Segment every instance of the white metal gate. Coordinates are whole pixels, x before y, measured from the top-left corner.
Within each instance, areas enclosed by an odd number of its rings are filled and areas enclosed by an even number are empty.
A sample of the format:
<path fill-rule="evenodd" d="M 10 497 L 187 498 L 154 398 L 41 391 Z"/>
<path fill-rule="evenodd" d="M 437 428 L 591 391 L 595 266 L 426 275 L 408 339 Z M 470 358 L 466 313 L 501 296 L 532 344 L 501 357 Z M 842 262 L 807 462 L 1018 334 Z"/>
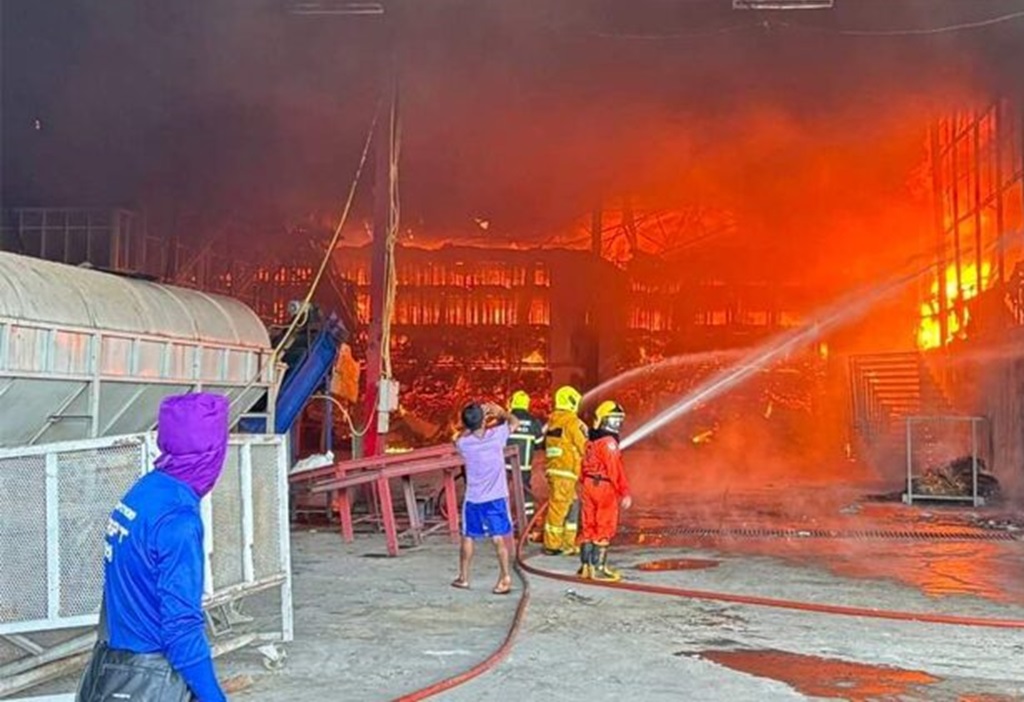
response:
<path fill-rule="evenodd" d="M 96 626 L 102 591 L 104 533 L 111 510 L 135 479 L 149 470 L 159 453 L 152 433 L 0 450 L 0 637 L 11 639 L 38 632 Z M 290 642 L 293 636 L 287 475 L 288 449 L 285 436 L 232 435 L 223 472 L 214 491 L 202 501 L 206 558 L 206 604 L 208 609 L 272 587 L 281 591 L 281 629 L 266 637 Z"/>

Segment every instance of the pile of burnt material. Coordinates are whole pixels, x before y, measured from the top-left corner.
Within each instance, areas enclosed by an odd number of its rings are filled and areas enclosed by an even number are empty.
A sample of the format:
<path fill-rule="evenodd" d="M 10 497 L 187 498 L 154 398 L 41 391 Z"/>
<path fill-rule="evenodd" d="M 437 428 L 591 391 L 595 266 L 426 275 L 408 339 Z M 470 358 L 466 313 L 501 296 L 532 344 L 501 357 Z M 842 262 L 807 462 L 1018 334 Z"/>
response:
<path fill-rule="evenodd" d="M 944 465 L 928 469 L 923 475 L 913 479 L 912 486 L 914 496 L 961 497 L 970 497 L 973 493 L 973 481 L 972 477 L 974 461 L 971 456 L 964 456 Z M 986 471 L 985 461 L 979 457 L 977 461 L 977 476 L 978 496 L 983 497 L 986 501 L 999 499 L 1000 495 L 999 481 L 991 474 Z"/>
<path fill-rule="evenodd" d="M 946 464 L 928 469 L 923 475 L 913 478 L 912 488 L 915 499 L 934 497 L 938 498 L 959 497 L 970 498 L 972 494 L 972 457 L 966 456 L 954 460 Z M 978 496 L 985 499 L 986 504 L 1000 500 L 1001 494 L 999 482 L 992 474 L 987 472 L 985 460 L 979 458 L 977 462 L 978 472 Z M 898 502 L 906 499 L 905 489 L 888 493 L 865 495 L 863 499 L 870 502 Z"/>

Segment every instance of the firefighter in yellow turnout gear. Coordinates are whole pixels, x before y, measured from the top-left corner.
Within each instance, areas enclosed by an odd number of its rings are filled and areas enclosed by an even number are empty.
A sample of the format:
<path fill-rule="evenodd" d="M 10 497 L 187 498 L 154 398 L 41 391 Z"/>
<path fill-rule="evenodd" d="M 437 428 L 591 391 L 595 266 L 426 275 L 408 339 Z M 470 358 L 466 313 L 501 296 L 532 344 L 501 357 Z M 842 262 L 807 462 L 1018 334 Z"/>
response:
<path fill-rule="evenodd" d="M 555 408 L 545 427 L 546 474 L 549 490 L 549 501 L 544 529 L 544 549 L 547 554 L 575 555 L 579 552 L 576 542 L 579 507 L 576 491 L 581 465 L 587 442 L 587 428 L 577 415 L 582 396 L 577 390 L 569 386 L 563 386 L 556 391 L 554 399 Z"/>

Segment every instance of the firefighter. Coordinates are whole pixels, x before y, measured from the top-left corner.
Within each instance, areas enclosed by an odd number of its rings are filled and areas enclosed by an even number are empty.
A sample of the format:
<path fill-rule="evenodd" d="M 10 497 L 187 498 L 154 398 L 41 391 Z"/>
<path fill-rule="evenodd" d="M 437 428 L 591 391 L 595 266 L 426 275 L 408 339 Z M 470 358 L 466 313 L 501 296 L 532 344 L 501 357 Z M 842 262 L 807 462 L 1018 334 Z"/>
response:
<path fill-rule="evenodd" d="M 607 547 L 617 531 L 620 505 L 623 509 L 630 509 L 632 502 L 619 447 L 619 436 L 625 416 L 623 409 L 614 401 L 604 401 L 596 410 L 593 428 L 589 434 L 589 441 L 582 464 L 579 490 L 581 503 L 580 555 L 582 564 L 578 574 L 581 578 L 615 582 L 621 579 L 621 574 L 607 565 Z"/>
<path fill-rule="evenodd" d="M 586 426 L 577 415 L 582 395 L 571 386 L 562 386 L 556 392 L 554 398 L 554 410 L 549 419 L 544 431 L 546 462 L 546 474 L 549 490 L 549 501 L 544 530 L 544 551 L 549 555 L 574 555 L 579 552 L 576 541 L 579 504 L 576 498 L 576 488 L 580 470 L 580 466 L 587 442 Z"/>
<path fill-rule="evenodd" d="M 519 421 L 518 427 L 510 434 L 508 446 L 514 446 L 518 449 L 519 461 L 522 473 L 524 493 L 524 505 L 527 518 L 533 515 L 535 508 L 531 485 L 532 471 L 532 461 L 535 449 L 542 448 L 544 441 L 544 436 L 542 424 L 536 417 L 529 412 L 530 402 L 530 397 L 525 391 L 519 390 L 512 394 L 509 404 L 509 410 Z M 511 471 L 511 465 L 506 466 Z"/>

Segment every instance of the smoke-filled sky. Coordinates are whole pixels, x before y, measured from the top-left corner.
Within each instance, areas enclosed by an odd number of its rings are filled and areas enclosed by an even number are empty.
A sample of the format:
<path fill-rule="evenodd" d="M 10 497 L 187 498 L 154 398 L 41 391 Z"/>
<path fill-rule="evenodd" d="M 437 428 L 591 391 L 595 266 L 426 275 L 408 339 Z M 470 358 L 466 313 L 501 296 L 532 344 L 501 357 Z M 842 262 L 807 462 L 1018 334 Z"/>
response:
<path fill-rule="evenodd" d="M 536 243 L 572 226 L 599 199 L 629 193 L 653 208 L 708 205 L 736 212 L 742 234 L 779 247 L 811 241 L 891 241 L 900 222 L 919 217 L 925 122 L 937 109 L 989 92 L 989 80 L 1020 61 L 1021 19 L 976 32 L 893 38 L 844 36 L 836 30 L 937 26 L 1021 10 L 1020 0 L 837 0 L 835 11 L 756 14 L 729 10 L 730 0 L 418 0 L 407 2 L 399 28 L 403 123 L 402 220 L 426 239 L 481 234 L 472 219 L 488 219 L 495 240 Z M 9 205 L 123 205 L 171 215 L 200 228 L 228 220 L 257 223 L 269 232 L 315 212 L 325 220 L 339 211 L 379 94 L 385 35 L 380 18 L 291 16 L 286 0 L 5 0 L 3 7 L 3 84 L 4 200 Z M 358 212 L 367 216 L 370 189 L 367 177 Z"/>

